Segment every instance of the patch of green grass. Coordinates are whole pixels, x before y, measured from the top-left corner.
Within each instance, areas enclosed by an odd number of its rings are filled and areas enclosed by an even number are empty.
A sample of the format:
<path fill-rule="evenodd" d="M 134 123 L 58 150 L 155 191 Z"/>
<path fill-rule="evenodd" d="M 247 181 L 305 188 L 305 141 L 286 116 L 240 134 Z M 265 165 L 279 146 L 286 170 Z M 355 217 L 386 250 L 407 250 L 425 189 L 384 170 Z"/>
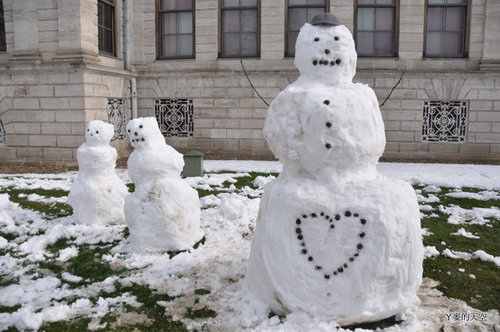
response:
<path fill-rule="evenodd" d="M 20 197 L 21 194 L 29 195 L 32 194 L 37 194 L 48 198 L 53 197 L 60 197 L 67 196 L 68 192 L 63 190 L 55 189 L 48 190 L 39 188 L 33 189 L 16 189 L 12 187 L 7 188 L 0 188 L 0 193 L 5 193 L 9 194 L 9 200 L 19 204 L 23 208 L 39 212 L 46 215 L 50 219 L 62 217 L 70 215 L 73 213 L 71 206 L 65 203 L 55 202 L 49 204 L 41 202 L 30 201 L 25 197 Z"/>
<path fill-rule="evenodd" d="M 276 177 L 280 174 L 276 173 L 270 173 L 252 172 L 248 172 L 249 176 L 236 177 L 236 182 L 232 183 L 228 181 L 223 182 L 223 187 L 227 188 L 231 186 L 231 184 L 235 186 L 237 189 L 241 189 L 247 186 L 253 189 L 257 189 L 258 188 L 253 182 L 257 176 L 260 176 L 267 177 L 271 175 Z"/>
<path fill-rule="evenodd" d="M 133 183 L 129 183 L 125 185 L 127 186 L 130 193 L 133 193 L 135 190 L 135 184 Z"/>
<path fill-rule="evenodd" d="M 463 260 L 439 256 L 430 258 L 424 259 L 424 276 L 440 281 L 440 285 L 436 288 L 441 291 L 447 296 L 465 301 L 470 306 L 485 311 L 491 309 L 498 309 L 500 305 L 499 301 L 500 295 L 500 268 L 493 263 L 480 261 L 479 259 Z M 469 274 L 473 274 L 476 279 L 469 278 Z M 465 272 L 458 271 L 458 268 L 463 268 Z"/>
<path fill-rule="evenodd" d="M 210 290 L 201 288 L 200 289 L 196 289 L 194 292 L 194 294 L 199 295 L 203 295 L 210 294 L 211 292 Z"/>
<path fill-rule="evenodd" d="M 8 241 L 10 241 L 14 240 L 19 237 L 19 235 L 15 233 L 10 233 L 0 232 L 0 236 L 4 238 Z"/>
<path fill-rule="evenodd" d="M 217 195 L 226 191 L 213 190 L 201 189 L 196 189 L 198 193 L 199 198 L 200 198 L 211 195 Z"/>
<path fill-rule="evenodd" d="M 218 314 L 214 311 L 205 307 L 204 308 L 195 310 L 191 310 L 193 309 L 188 307 L 184 317 L 190 319 L 212 318 L 214 318 Z"/>
<path fill-rule="evenodd" d="M 459 225 L 451 224 L 447 222 L 449 215 L 438 210 L 439 205 L 447 206 L 456 205 L 466 209 L 472 209 L 476 207 L 488 208 L 493 207 L 500 207 L 500 201 L 496 200 L 481 201 L 469 198 L 457 198 L 446 196 L 446 193 L 452 192 L 454 188 L 441 187 L 441 191 L 433 194 L 439 198 L 440 202 L 424 203 L 431 205 L 434 209 L 431 213 L 437 215 L 433 217 L 423 217 L 421 221 L 423 227 L 427 228 L 432 234 L 423 238 L 424 246 L 434 246 L 441 252 L 447 248 L 451 250 L 472 253 L 479 249 L 495 256 L 500 256 L 500 225 L 499 220 L 492 220 L 486 225 L 471 224 L 467 222 Z M 424 276 L 431 278 L 440 282 L 437 288 L 446 296 L 463 300 L 472 307 L 482 310 L 495 309 L 499 308 L 498 298 L 500 298 L 500 268 L 494 264 L 476 259 L 467 260 L 459 259 L 452 259 L 441 255 L 437 257 L 428 258 L 424 259 Z M 450 234 L 456 232 L 461 228 L 481 238 L 474 239 Z M 481 190 L 473 188 L 462 188 L 462 192 L 477 192 Z M 457 268 L 463 268 L 466 272 L 459 272 Z M 469 278 L 469 274 L 473 274 L 476 279 Z M 423 191 L 424 196 L 428 195 Z"/>
<path fill-rule="evenodd" d="M 54 243 L 47 245 L 46 249 L 50 252 L 54 254 L 66 248 L 71 247 L 73 243 L 72 242 L 77 238 L 71 237 L 73 238 L 68 238 L 62 237 L 58 239 Z"/>
<path fill-rule="evenodd" d="M 171 252 L 167 252 L 169 256 L 169 258 L 172 258 L 179 254 L 183 252 L 187 252 L 189 249 L 187 250 L 175 251 Z M 194 244 L 193 249 L 197 249 L 199 246 L 204 244 L 206 240 L 206 238 L 204 237 Z"/>
<path fill-rule="evenodd" d="M 90 318 L 80 318 L 68 321 L 61 321 L 44 323 L 40 328 L 39 331 L 48 332 L 88 332 L 88 326 L 91 320 Z"/>
<path fill-rule="evenodd" d="M 41 269 L 46 269 L 51 271 L 55 274 L 59 276 L 64 270 L 64 269 L 61 265 L 57 264 L 52 261 L 50 261 L 46 260 L 48 261 L 42 261 L 38 262 L 39 265 Z"/>
<path fill-rule="evenodd" d="M 79 246 L 79 251 L 77 256 L 72 258 L 68 261 L 69 265 L 66 271 L 74 275 L 79 276 L 88 281 L 81 281 L 84 282 L 97 282 L 102 281 L 111 276 L 121 274 L 124 270 L 113 270 L 110 266 L 110 264 L 102 260 L 102 256 L 109 253 L 109 252 L 113 245 L 101 246 L 84 244 L 84 245 Z"/>
<path fill-rule="evenodd" d="M 16 311 L 22 307 L 19 303 L 18 305 L 12 306 L 0 306 L 0 313 L 12 313 Z"/>

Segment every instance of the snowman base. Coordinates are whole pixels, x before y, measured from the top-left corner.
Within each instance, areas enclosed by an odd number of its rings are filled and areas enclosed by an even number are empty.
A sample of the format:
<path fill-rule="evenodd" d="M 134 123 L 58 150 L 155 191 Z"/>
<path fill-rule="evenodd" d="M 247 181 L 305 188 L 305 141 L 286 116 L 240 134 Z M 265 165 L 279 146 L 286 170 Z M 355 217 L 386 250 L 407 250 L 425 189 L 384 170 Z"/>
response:
<path fill-rule="evenodd" d="M 421 241 L 418 204 L 412 187 L 404 182 L 388 179 L 379 176 L 370 180 L 337 184 L 319 184 L 313 180 L 284 180 L 280 178 L 266 185 L 262 199 L 250 256 L 246 282 L 249 292 L 268 305 L 271 311 L 282 315 L 297 311 L 307 312 L 315 317 L 336 321 L 342 325 L 378 321 L 402 312 L 419 301 L 416 292 L 421 284 L 423 247 Z"/>

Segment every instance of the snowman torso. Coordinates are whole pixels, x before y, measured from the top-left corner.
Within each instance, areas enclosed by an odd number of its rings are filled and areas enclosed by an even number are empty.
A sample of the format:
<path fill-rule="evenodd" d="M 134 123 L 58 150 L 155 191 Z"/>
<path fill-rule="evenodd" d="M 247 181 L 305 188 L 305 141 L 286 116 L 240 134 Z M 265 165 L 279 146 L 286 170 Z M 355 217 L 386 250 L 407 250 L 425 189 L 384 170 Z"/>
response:
<path fill-rule="evenodd" d="M 416 292 L 421 282 L 423 253 L 420 231 L 419 212 L 416 196 L 411 186 L 406 183 L 381 176 L 376 170 L 376 165 L 385 147 L 384 128 L 376 96 L 368 86 L 351 82 L 355 71 L 356 55 L 350 32 L 343 26 L 317 27 L 306 24 L 301 30 L 297 42 L 295 62 L 301 74 L 298 80 L 281 92 L 270 106 L 264 128 L 264 135 L 271 149 L 283 164 L 283 171 L 278 178 L 265 186 L 250 255 L 246 284 L 250 293 L 269 306 L 272 311 L 279 314 L 302 311 L 323 319 L 332 319 L 343 325 L 379 320 L 393 315 L 418 302 Z"/>

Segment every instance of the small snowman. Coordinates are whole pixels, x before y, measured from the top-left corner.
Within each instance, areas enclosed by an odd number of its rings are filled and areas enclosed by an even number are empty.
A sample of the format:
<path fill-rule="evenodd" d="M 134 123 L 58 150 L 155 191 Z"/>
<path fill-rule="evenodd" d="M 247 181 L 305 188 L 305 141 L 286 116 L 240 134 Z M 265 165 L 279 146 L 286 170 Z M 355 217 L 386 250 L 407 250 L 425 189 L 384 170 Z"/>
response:
<path fill-rule="evenodd" d="M 155 118 L 151 117 L 133 119 L 127 123 L 127 132 L 134 150 L 128 160 L 128 173 L 135 186 L 135 192 L 128 196 L 125 203 L 125 214 L 130 233 L 130 239 L 136 250 L 143 252 L 177 251 L 189 249 L 203 237 L 200 228 L 200 209 L 198 193 L 180 178 L 180 174 L 184 165 L 183 156 L 170 146 L 166 144 L 164 138 L 159 129 Z"/>
<path fill-rule="evenodd" d="M 88 127 L 85 132 L 86 140 L 77 150 L 77 159 L 79 166 L 79 173 L 71 188 L 68 198 L 68 203 L 72 206 L 74 215 L 78 222 L 89 225 L 94 224 L 106 225 L 109 224 L 121 224 L 125 223 L 125 218 L 123 209 L 125 198 L 129 192 L 127 188 L 116 174 L 115 170 L 117 155 L 116 150 L 108 144 L 114 133 L 114 125 L 98 120 L 89 121 Z"/>
<path fill-rule="evenodd" d="M 351 82 L 355 74 L 357 56 L 352 36 L 346 27 L 340 24 L 335 16 L 328 13 L 319 15 L 301 28 L 297 41 L 295 63 L 301 76 L 277 96 L 269 109 L 264 127 L 264 135 L 271 149 L 283 164 L 283 171 L 278 178 L 265 185 L 250 255 L 246 283 L 250 295 L 267 305 L 274 313 L 282 315 L 299 311 L 344 325 L 380 320 L 402 312 L 419 302 L 416 293 L 422 281 L 423 249 L 420 232 L 420 215 L 415 191 L 408 183 L 382 176 L 375 168 L 385 146 L 384 127 L 376 97 L 372 89 L 365 85 Z"/>

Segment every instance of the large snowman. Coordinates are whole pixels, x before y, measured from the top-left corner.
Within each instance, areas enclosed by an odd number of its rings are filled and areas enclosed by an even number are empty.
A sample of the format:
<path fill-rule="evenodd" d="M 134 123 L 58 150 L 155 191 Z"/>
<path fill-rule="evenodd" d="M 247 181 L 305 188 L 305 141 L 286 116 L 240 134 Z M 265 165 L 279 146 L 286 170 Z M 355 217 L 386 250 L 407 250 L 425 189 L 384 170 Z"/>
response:
<path fill-rule="evenodd" d="M 79 174 L 72 186 L 68 198 L 68 203 L 73 207 L 73 214 L 78 222 L 84 224 L 121 224 L 125 223 L 124 209 L 124 201 L 128 192 L 127 188 L 116 174 L 115 169 L 117 154 L 116 150 L 108 144 L 114 133 L 114 125 L 98 120 L 90 121 L 85 133 L 86 141 L 77 149 L 77 157 L 79 168 Z"/>
<path fill-rule="evenodd" d="M 283 164 L 283 171 L 278 178 L 265 186 L 250 255 L 246 284 L 251 295 L 267 305 L 274 313 L 283 314 L 300 311 L 344 325 L 380 320 L 398 313 L 419 302 L 416 292 L 421 283 L 423 254 L 417 198 L 411 186 L 405 182 L 384 177 L 376 171 L 376 165 L 385 147 L 384 127 L 376 97 L 372 89 L 365 85 L 352 82 L 355 72 L 357 56 L 352 36 L 346 27 L 339 24 L 335 16 L 322 13 L 303 26 L 297 39 L 295 63 L 301 76 L 277 96 L 269 109 L 264 128 L 265 137 L 271 149 Z"/>
<path fill-rule="evenodd" d="M 128 173 L 135 186 L 135 192 L 127 197 L 125 204 L 125 214 L 130 233 L 131 241 L 136 250 L 143 252 L 178 251 L 189 249 L 203 237 L 200 228 L 200 209 L 198 193 L 179 177 L 184 165 L 183 156 L 173 148 L 166 144 L 164 138 L 159 129 L 155 118 L 151 117 L 133 119 L 127 123 L 127 132 L 134 150 L 128 160 Z"/>

